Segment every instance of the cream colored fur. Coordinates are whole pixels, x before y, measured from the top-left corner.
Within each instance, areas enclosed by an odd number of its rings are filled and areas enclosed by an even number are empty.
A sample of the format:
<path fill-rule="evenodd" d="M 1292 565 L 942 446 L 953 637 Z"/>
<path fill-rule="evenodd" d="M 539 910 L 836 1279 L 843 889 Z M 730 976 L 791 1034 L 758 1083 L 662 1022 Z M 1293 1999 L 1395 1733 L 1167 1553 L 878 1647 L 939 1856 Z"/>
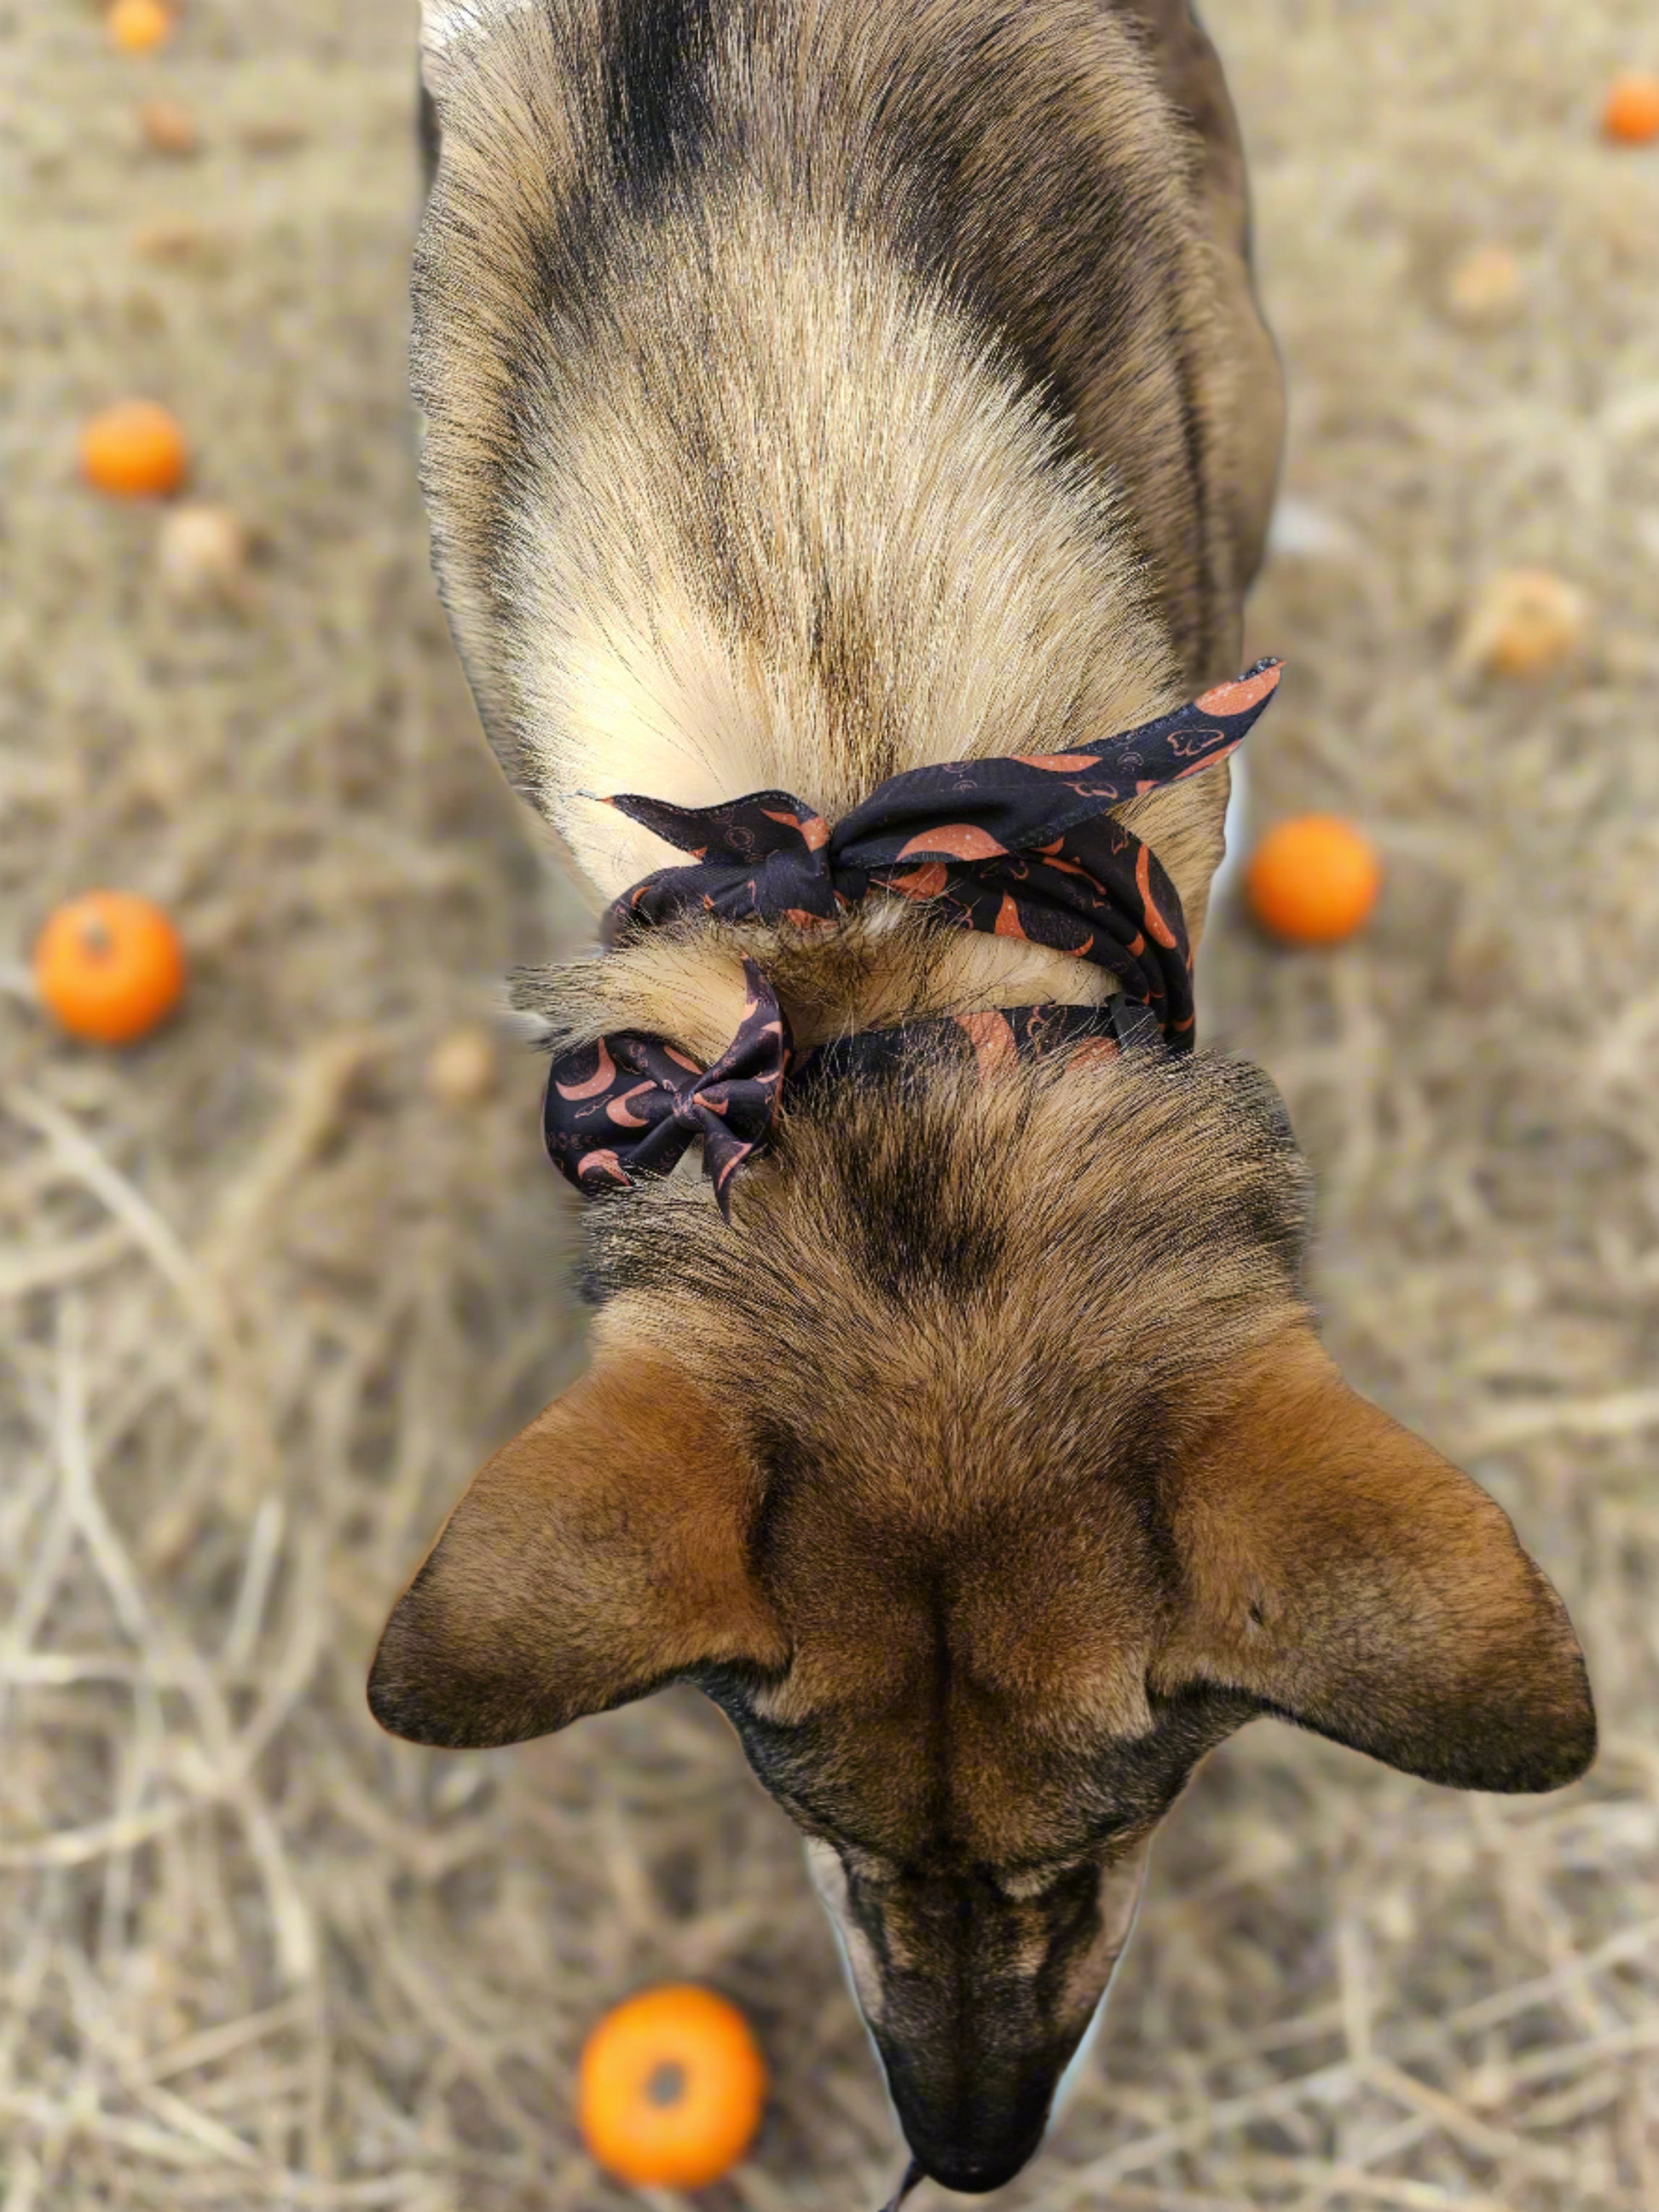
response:
<path fill-rule="evenodd" d="M 595 121 L 602 0 L 428 0 L 426 70 L 445 118 L 441 194 L 482 242 L 463 257 L 428 224 L 419 285 L 418 380 L 441 400 L 426 440 L 425 475 L 445 594 L 488 727 L 601 902 L 680 855 L 591 796 L 631 791 L 691 806 L 781 787 L 835 818 L 902 769 L 959 757 L 1055 750 L 1112 735 L 1237 670 L 1238 551 L 1220 524 L 1212 529 L 1217 651 L 1205 666 L 1183 665 L 1166 611 L 1193 526 L 1171 510 L 1158 452 L 1174 433 L 1172 359 L 1158 319 L 1127 326 L 1109 375 L 1079 395 L 1076 441 L 1022 384 L 1012 353 L 904 261 L 850 184 L 876 143 L 872 118 L 886 73 L 983 18 L 974 0 L 933 0 L 901 13 L 850 0 L 789 0 L 754 43 L 725 56 L 731 106 L 748 118 L 741 152 L 704 163 L 694 197 L 636 225 L 594 270 L 578 340 L 556 299 L 538 311 L 533 237 L 588 191 L 604 196 L 611 157 Z M 1009 140 L 1042 131 L 1060 58 L 1090 51 L 1090 97 L 1066 125 L 1134 182 L 1170 269 L 1168 313 L 1192 352 L 1197 401 L 1230 494 L 1237 462 L 1231 352 L 1214 338 L 1230 276 L 1194 188 L 1199 166 L 1141 49 L 1095 0 L 1059 0 L 1002 23 L 982 66 L 1006 94 Z M 710 949 L 654 951 L 605 963 L 619 1015 L 702 1048 L 739 1000 L 728 958 Z M 1123 810 L 1171 872 L 1196 945 L 1221 844 L 1228 773 L 1223 769 Z M 978 938 L 948 958 L 965 1003 L 1096 1000 L 1115 987 L 1088 965 Z M 998 252 L 994 141 L 987 142 L 979 252 Z M 547 325 L 529 388 L 505 367 L 541 311 Z M 803 129 L 817 134 L 811 183 L 792 156 Z M 915 917 L 890 912 L 872 925 L 907 934 Z"/>

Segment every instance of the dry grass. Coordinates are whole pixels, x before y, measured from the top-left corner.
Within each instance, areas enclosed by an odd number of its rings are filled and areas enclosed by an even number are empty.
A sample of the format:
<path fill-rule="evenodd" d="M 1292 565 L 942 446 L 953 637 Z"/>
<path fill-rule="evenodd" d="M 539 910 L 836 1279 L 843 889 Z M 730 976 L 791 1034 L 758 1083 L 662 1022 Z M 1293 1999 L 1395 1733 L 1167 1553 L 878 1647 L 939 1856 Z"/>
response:
<path fill-rule="evenodd" d="M 512 1754 L 440 1758 L 380 1739 L 361 1696 L 371 1641 L 406 1568 L 471 1465 L 570 1370 L 563 1196 L 536 1156 L 534 1066 L 509 1065 L 493 1103 L 446 1109 L 421 1082 L 429 1048 L 562 926 L 475 730 L 428 586 L 402 398 L 404 264 L 415 196 L 405 0 L 192 0 L 159 62 L 113 58 L 82 0 L 0 12 L 0 68 L 27 199 L 10 224 L 0 388 L 8 478 L 0 817 L 0 1572 L 9 1586 L 0 1657 L 0 2206 L 3 2212 L 241 2212 L 256 2206 L 488 2212 L 613 2203 L 574 2144 L 570 2063 L 594 2008 L 650 1975 L 706 1974 L 754 2009 L 779 2077 L 763 2146 L 716 2204 L 872 2203 L 897 2171 L 884 2098 L 793 1844 L 708 1710 L 672 1696 Z M 1595 142 L 1598 88 L 1619 63 L 1655 59 L 1649 0 L 1467 0 L 1459 9 L 1367 9 L 1336 0 L 1210 0 L 1253 141 L 1267 290 L 1295 380 L 1292 535 L 1258 597 L 1252 642 L 1296 664 L 1255 759 L 1257 809 L 1340 803 L 1373 823 L 1393 868 L 1381 926 L 1340 957 L 1289 961 L 1224 930 L 1206 978 L 1227 1034 L 1274 1069 L 1322 1173 L 1329 1334 L 1353 1375 L 1489 1481 L 1567 1593 L 1592 1654 L 1607 1748 L 1589 1784 L 1540 1802 L 1458 1799 L 1265 1725 L 1213 1762 L 1172 1828 L 1091 2075 L 1047 2154 L 1009 2197 L 1027 2209 L 1632 2212 L 1659 2203 L 1659 741 L 1658 160 Z M 72 483 L 75 422 L 129 387 L 171 400 L 195 434 L 203 492 L 238 506 L 268 540 L 247 616 L 180 615 L 154 582 L 154 514 L 98 506 Z M 175 904 L 199 970 L 187 1018 L 118 1063 L 54 1042 L 31 1007 L 23 958 L 55 896 L 107 878 Z M 1452 673 L 1457 611 L 1485 571 L 1523 558 L 1559 568 L 1593 595 L 1598 625 L 1587 661 L 1541 689 L 1482 688 Z M 1516 249 L 1529 289 L 1513 326 L 1474 336 L 1436 306 L 1450 258 L 1488 237 Z M 193 163 L 140 149 L 136 105 L 160 94 L 196 109 L 205 145 Z M 132 227 L 185 216 L 199 234 L 171 259 L 135 254 Z"/>

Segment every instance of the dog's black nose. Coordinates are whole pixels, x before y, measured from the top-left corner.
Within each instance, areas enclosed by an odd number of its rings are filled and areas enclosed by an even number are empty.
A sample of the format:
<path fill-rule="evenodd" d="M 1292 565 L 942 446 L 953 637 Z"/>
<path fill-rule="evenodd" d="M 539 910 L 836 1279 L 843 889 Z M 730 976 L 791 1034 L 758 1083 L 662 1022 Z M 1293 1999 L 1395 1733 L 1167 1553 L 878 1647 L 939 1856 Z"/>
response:
<path fill-rule="evenodd" d="M 999 2189 L 1015 2179 L 1036 2154 L 1043 2136 L 1041 2127 L 1013 2145 L 1000 2144 L 995 2149 L 912 2144 L 916 2163 L 929 2178 L 945 2189 L 963 2195 L 982 2195 Z"/>

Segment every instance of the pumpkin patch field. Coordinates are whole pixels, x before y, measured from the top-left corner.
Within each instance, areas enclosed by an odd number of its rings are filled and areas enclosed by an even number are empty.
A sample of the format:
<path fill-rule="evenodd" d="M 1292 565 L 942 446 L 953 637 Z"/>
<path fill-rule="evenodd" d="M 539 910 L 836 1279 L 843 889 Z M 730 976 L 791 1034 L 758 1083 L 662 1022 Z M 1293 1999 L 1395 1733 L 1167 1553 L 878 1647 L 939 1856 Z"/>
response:
<path fill-rule="evenodd" d="M 591 2212 L 689 2198 L 714 2212 L 874 2211 L 902 2164 L 882 2080 L 797 1843 L 712 1706 L 679 1689 L 509 1751 L 422 1751 L 375 1729 L 363 1684 L 389 1607 L 464 1480 L 580 1367 L 573 1201 L 539 1144 L 541 1058 L 495 1019 L 501 976 L 576 947 L 592 921 L 489 755 L 431 581 L 407 378 L 409 261 L 417 219 L 416 0 L 30 0 L 0 9 L 5 191 L 0 383 L 0 2212 Z M 1459 1796 L 1264 1721 L 1204 1768 L 1160 1837 L 1146 1908 L 1073 2096 L 1008 2212 L 1650 2212 L 1659 2203 L 1659 33 L 1650 0 L 1482 0 L 1393 9 L 1343 0 L 1200 0 L 1228 70 L 1250 159 L 1259 282 L 1291 386 L 1282 498 L 1245 645 L 1287 662 L 1280 698 L 1252 739 L 1239 872 L 1207 920 L 1198 961 L 1200 1040 L 1273 1075 L 1317 1178 L 1311 1297 L 1350 1378 L 1477 1475 L 1547 1567 L 1583 1634 L 1603 1725 L 1597 1766 L 1559 1797 Z"/>

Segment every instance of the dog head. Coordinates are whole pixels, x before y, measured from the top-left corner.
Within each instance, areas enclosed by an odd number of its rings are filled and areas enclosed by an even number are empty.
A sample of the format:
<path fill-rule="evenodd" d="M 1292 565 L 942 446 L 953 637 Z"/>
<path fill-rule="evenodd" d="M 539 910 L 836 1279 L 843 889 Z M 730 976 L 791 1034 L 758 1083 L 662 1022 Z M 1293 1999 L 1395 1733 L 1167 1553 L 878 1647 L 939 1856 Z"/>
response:
<path fill-rule="evenodd" d="M 787 1117 L 775 1156 L 749 1173 L 730 1227 L 680 1178 L 592 1209 L 598 1315 L 590 1373 L 484 1467 L 392 1615 L 373 1671 L 370 1704 L 388 1729 L 434 1745 L 501 1744 L 549 1732 L 681 1679 L 700 1686 L 729 1715 L 758 1778 L 803 1832 L 913 2153 L 927 2174 L 964 2191 L 994 2188 L 1025 2164 L 1128 1935 L 1150 1838 L 1201 1757 L 1253 1716 L 1284 1717 L 1436 1782 L 1488 1790 L 1550 1790 L 1584 1771 L 1595 1730 L 1581 1656 L 1566 1614 L 1495 1504 L 1435 1451 L 1350 1390 L 1319 1346 L 1300 1292 L 1305 1180 L 1271 1087 L 1235 1062 L 1129 1054 L 1113 1063 L 1040 1063 L 984 1083 L 943 1066 L 838 1093 Z"/>

